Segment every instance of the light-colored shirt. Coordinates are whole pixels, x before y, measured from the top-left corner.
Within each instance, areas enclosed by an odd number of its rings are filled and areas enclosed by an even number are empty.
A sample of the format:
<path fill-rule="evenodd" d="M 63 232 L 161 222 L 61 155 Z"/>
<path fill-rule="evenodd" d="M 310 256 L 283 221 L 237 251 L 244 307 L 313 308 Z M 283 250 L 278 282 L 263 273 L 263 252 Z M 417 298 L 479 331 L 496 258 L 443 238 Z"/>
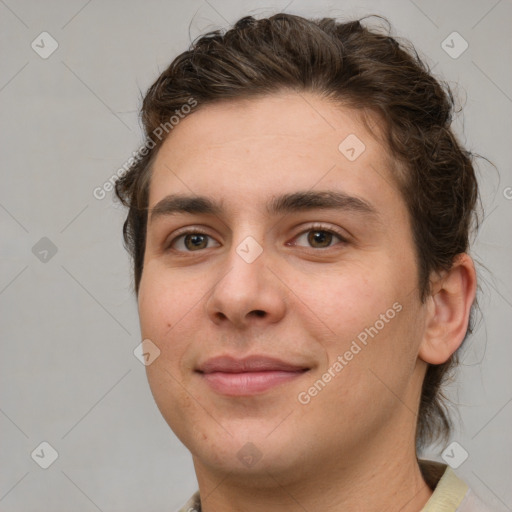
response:
<path fill-rule="evenodd" d="M 437 462 L 424 460 L 419 460 L 419 465 L 425 480 L 433 492 L 430 498 L 420 512 L 491 512 L 488 508 L 468 486 L 464 481 L 457 476 L 451 467 Z"/>
<path fill-rule="evenodd" d="M 433 491 L 432 495 L 420 512 L 491 512 L 486 506 L 468 486 L 464 481 L 457 476 L 450 466 L 436 462 L 425 460 L 419 460 L 419 465 L 424 478 L 426 482 Z M 201 512 L 201 506 L 199 492 L 198 490 L 178 512 Z"/>

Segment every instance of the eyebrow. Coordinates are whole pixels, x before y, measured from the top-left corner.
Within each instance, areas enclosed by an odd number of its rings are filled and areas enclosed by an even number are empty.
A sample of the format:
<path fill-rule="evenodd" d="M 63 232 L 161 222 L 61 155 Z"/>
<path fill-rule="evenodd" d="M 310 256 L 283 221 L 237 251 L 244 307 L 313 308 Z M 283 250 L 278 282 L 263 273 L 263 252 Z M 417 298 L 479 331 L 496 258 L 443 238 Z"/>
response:
<path fill-rule="evenodd" d="M 369 202 L 359 197 L 355 197 L 339 191 L 300 191 L 273 197 L 267 205 L 267 213 L 276 216 L 282 214 L 319 209 L 334 209 L 357 213 L 377 220 L 379 216 L 377 209 Z M 222 205 L 209 197 L 203 196 L 172 194 L 165 197 L 150 209 L 150 223 L 161 217 L 182 213 L 195 214 L 208 214 L 220 217 L 223 211 Z"/>

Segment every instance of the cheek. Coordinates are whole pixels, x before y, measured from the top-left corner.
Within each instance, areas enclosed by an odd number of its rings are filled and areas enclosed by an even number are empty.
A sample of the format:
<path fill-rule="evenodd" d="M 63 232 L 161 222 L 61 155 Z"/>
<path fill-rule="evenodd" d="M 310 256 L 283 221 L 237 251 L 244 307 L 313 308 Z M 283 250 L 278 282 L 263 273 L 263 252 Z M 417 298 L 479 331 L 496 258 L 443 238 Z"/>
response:
<path fill-rule="evenodd" d="M 190 310 L 183 294 L 179 292 L 179 286 L 169 286 L 169 281 L 162 278 L 164 272 L 149 268 L 141 280 L 138 299 L 138 307 L 142 338 L 151 340 L 160 350 L 160 354 L 150 365 L 146 366 L 146 373 L 149 385 L 156 404 L 167 423 L 177 433 L 178 437 L 185 435 L 186 427 L 183 422 L 183 417 L 192 414 L 194 410 L 194 400 L 187 391 L 188 385 L 184 378 L 181 366 L 188 344 L 188 336 L 183 330 L 186 322 L 182 320 L 187 309 Z M 175 411 L 181 411 L 178 416 Z"/>
<path fill-rule="evenodd" d="M 324 326 L 333 345 L 342 349 L 344 342 L 349 342 L 366 328 L 373 325 L 397 300 L 397 294 L 391 278 L 382 279 L 381 275 L 390 276 L 389 269 L 379 271 L 378 264 L 372 267 L 361 265 L 352 265 L 349 271 L 344 268 L 327 276 L 323 274 L 305 276 L 302 283 L 298 286 L 301 301 L 310 308 L 310 316 L 320 325 Z"/>
<path fill-rule="evenodd" d="M 170 299 L 163 293 L 163 289 L 154 282 L 150 269 L 146 267 L 143 272 L 143 276 L 140 282 L 138 298 L 138 310 L 141 329 L 142 337 L 151 339 L 156 338 L 159 331 L 165 322 L 172 323 L 166 317 L 162 319 L 162 314 L 168 308 L 162 303 Z"/>
<path fill-rule="evenodd" d="M 345 386 L 347 382 L 363 393 L 376 379 L 371 370 L 378 376 L 389 375 L 390 384 L 397 383 L 402 373 L 406 379 L 414 367 L 420 328 L 415 328 L 417 313 L 413 294 L 406 292 L 404 284 L 409 278 L 402 272 L 397 272 L 396 267 L 383 260 L 380 265 L 352 267 L 350 272 L 340 272 L 325 279 L 307 278 L 301 284 L 301 299 L 310 306 L 315 315 L 310 316 L 314 323 L 306 328 L 321 334 L 319 329 L 327 333 L 320 339 L 327 356 L 319 372 L 331 371 L 337 375 L 336 382 L 332 387 Z"/>
<path fill-rule="evenodd" d="M 169 278 L 169 270 L 158 266 L 149 264 L 145 269 L 140 284 L 138 300 L 138 309 L 141 328 L 143 337 L 163 342 L 172 332 L 186 313 L 192 310 L 196 302 L 195 297 L 191 297 L 187 293 L 186 283 L 181 283 L 179 279 Z"/>
<path fill-rule="evenodd" d="M 152 364 L 146 367 L 147 376 L 154 396 L 158 404 L 160 401 L 159 390 L 173 390 L 168 396 L 179 396 L 179 389 L 175 385 L 175 379 L 181 380 L 180 365 L 187 347 L 188 335 L 181 331 L 186 322 L 182 321 L 187 309 L 187 304 L 183 297 L 178 291 L 179 287 L 171 286 L 162 278 L 163 272 L 156 272 L 148 271 L 140 283 L 138 302 L 138 309 L 142 339 L 148 339 L 157 346 L 160 351 L 159 355 Z M 159 279 L 152 279 L 158 275 Z"/>

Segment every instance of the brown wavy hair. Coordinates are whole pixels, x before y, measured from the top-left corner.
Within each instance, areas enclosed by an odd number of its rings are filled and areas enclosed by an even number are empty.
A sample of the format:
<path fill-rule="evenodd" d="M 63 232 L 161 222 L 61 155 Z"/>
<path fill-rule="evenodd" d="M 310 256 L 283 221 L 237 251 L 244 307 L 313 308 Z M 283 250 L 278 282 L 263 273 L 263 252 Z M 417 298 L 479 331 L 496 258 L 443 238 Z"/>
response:
<path fill-rule="evenodd" d="M 429 294 L 431 272 L 450 269 L 457 254 L 467 252 L 474 219 L 479 225 L 475 213 L 478 190 L 473 164 L 473 155 L 461 146 L 450 127 L 455 110 L 454 98 L 448 85 L 435 79 L 411 44 L 390 35 L 390 26 L 365 27 L 362 20 L 339 22 L 331 18 L 312 20 L 293 15 L 281 13 L 264 19 L 243 17 L 228 31 L 212 31 L 197 39 L 188 50 L 176 57 L 149 89 L 143 99 L 141 115 L 146 137 L 146 144 L 127 172 L 115 184 L 115 194 L 129 210 L 123 229 L 125 245 L 133 259 L 134 287 L 137 295 L 143 270 L 151 164 L 165 138 L 172 130 L 169 120 L 193 102 L 200 106 L 236 99 L 245 99 L 286 90 L 315 93 L 327 99 L 374 114 L 384 123 L 385 142 L 396 163 L 396 181 L 409 211 L 416 250 L 420 299 L 423 303 Z M 428 366 L 423 385 L 417 421 L 416 446 L 418 451 L 435 441 L 448 440 L 452 425 L 441 386 L 458 362 L 456 352 L 446 363 Z M 474 306 L 465 338 L 472 332 Z M 162 137 L 162 126 L 167 127 Z"/>

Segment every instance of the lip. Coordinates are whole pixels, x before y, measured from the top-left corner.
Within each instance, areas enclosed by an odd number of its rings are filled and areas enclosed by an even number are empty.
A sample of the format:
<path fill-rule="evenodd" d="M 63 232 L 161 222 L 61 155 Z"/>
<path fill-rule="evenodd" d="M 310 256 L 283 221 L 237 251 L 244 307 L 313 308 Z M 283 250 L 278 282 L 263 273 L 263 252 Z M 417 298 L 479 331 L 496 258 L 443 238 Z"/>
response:
<path fill-rule="evenodd" d="M 210 359 L 201 364 L 196 371 L 205 382 L 215 391 L 221 394 L 232 396 L 248 396 L 265 392 L 270 389 L 300 377 L 310 369 L 305 366 L 286 362 L 272 357 L 255 355 L 240 359 L 225 355 Z"/>

